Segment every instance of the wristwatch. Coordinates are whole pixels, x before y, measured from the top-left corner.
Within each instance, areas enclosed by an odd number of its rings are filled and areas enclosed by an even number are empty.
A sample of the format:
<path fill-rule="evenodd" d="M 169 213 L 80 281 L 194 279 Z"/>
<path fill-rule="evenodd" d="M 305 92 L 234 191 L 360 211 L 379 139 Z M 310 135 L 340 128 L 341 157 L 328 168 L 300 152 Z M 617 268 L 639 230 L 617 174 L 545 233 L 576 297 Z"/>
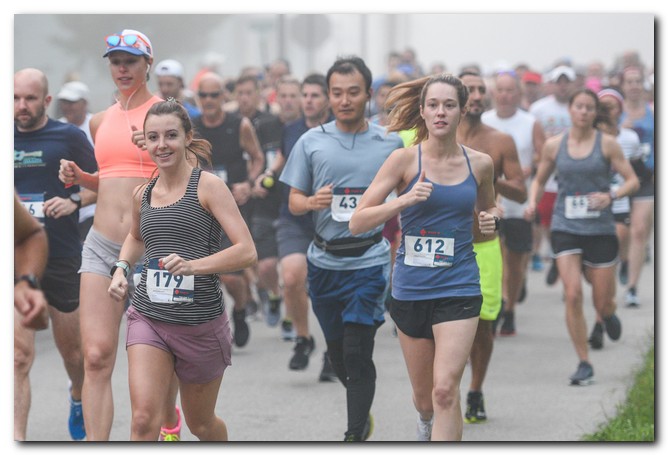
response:
<path fill-rule="evenodd" d="M 121 268 L 123 271 L 125 277 L 127 277 L 130 271 L 130 267 L 126 261 L 117 261 L 112 267 L 110 271 L 110 276 L 113 277 L 115 272 L 117 268 Z"/>
<path fill-rule="evenodd" d="M 497 231 L 499 230 L 501 219 L 497 216 L 493 216 L 495 222 L 495 226 L 494 230 Z"/>
<path fill-rule="evenodd" d="M 15 285 L 21 281 L 25 281 L 27 282 L 29 287 L 33 289 L 40 289 L 39 279 L 38 279 L 36 275 L 32 274 L 25 274 L 15 279 L 14 283 Z"/>
<path fill-rule="evenodd" d="M 79 193 L 74 193 L 69 196 L 69 199 L 76 204 L 77 208 L 77 209 L 81 209 L 82 203 L 81 197 Z"/>

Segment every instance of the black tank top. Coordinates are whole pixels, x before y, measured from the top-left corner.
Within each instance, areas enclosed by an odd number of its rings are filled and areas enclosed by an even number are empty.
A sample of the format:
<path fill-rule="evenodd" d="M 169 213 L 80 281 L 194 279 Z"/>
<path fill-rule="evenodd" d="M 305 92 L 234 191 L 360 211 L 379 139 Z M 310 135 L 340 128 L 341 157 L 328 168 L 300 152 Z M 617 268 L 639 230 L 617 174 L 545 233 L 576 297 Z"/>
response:
<path fill-rule="evenodd" d="M 211 128 L 206 127 L 202 122 L 201 117 L 193 120 L 196 137 L 204 138 L 212 144 L 212 161 L 213 169 L 220 177 L 227 175 L 224 179 L 228 186 L 232 184 L 246 181 L 248 177 L 246 162 L 240 143 L 240 128 L 242 117 L 233 113 L 226 113 L 225 119 L 221 125 Z"/>
<path fill-rule="evenodd" d="M 163 322 L 186 325 L 197 325 L 216 318 L 224 311 L 223 296 L 220 286 L 218 274 L 198 275 L 193 277 L 173 276 L 160 267 L 159 259 L 174 253 L 186 260 L 194 260 L 214 254 L 220 250 L 221 226 L 213 216 L 201 206 L 197 193 L 201 170 L 195 167 L 192 173 L 184 196 L 173 204 L 161 207 L 152 207 L 150 203 L 152 190 L 160 176 L 151 180 L 144 192 L 140 210 L 140 233 L 146 248 L 141 280 L 134 295 L 132 304 L 142 315 Z M 188 284 L 189 279 L 195 284 Z"/>

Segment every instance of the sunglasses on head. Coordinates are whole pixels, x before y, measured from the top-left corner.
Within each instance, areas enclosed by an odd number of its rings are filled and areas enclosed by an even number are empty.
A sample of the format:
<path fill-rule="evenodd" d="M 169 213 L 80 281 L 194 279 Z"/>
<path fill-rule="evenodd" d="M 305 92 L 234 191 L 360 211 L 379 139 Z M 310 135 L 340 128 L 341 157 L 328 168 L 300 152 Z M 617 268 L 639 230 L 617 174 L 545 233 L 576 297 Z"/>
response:
<path fill-rule="evenodd" d="M 198 96 L 201 98 L 206 98 L 208 97 L 213 99 L 218 98 L 221 94 L 221 92 L 219 91 L 217 92 L 198 92 Z"/>
<path fill-rule="evenodd" d="M 105 40 L 108 47 L 109 48 L 117 47 L 122 43 L 127 46 L 142 49 L 142 44 L 146 49 L 150 49 L 150 45 L 140 36 L 135 34 L 121 35 L 117 34 L 113 34 L 106 37 Z"/>

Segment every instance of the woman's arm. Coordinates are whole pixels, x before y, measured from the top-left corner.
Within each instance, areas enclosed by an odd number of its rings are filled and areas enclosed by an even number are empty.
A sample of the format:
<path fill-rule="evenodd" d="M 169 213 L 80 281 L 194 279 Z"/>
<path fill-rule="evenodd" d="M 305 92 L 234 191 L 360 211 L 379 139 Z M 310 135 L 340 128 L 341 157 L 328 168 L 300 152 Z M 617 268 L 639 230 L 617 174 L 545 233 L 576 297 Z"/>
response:
<path fill-rule="evenodd" d="M 425 181 L 425 171 L 423 170 L 416 183 L 410 191 L 386 203 L 384 202 L 389 194 L 403 182 L 406 168 L 410 165 L 412 155 L 408 153 L 406 149 L 396 149 L 388 158 L 381 167 L 372 182 L 363 195 L 349 222 L 349 229 L 354 236 L 373 229 L 400 213 L 403 209 L 424 201 L 429 197 L 433 188 L 433 184 Z"/>
<path fill-rule="evenodd" d="M 163 258 L 163 265 L 171 273 L 177 275 L 203 275 L 236 271 L 249 267 L 257 262 L 257 254 L 253 240 L 248 228 L 228 187 L 222 180 L 212 174 L 203 172 L 200 178 L 198 193 L 202 206 L 214 216 L 232 242 L 232 246 L 209 256 L 194 260 L 187 261 L 174 254 Z"/>

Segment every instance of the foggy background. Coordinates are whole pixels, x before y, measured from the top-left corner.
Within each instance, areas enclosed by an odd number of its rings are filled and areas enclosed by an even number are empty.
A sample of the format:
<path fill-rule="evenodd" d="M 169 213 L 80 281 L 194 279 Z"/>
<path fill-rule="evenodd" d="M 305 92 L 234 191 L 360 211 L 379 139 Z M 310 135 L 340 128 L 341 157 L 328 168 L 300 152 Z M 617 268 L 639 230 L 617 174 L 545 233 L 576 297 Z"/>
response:
<path fill-rule="evenodd" d="M 300 78 L 315 70 L 325 73 L 338 55 L 356 54 L 365 59 L 375 78 L 386 74 L 388 52 L 413 49 L 425 73 L 436 63 L 444 64 L 447 70 L 456 73 L 465 64 L 478 63 L 486 73 L 522 62 L 539 72 L 547 72 L 559 59 L 568 59 L 578 68 L 598 60 L 609 70 L 624 51 L 636 49 L 647 68 L 654 68 L 655 15 L 646 13 L 543 13 L 359 14 L 14 14 L 14 70 L 33 66 L 44 71 L 49 79 L 51 94 L 55 95 L 64 81 L 72 78 L 84 81 L 91 89 L 90 109 L 94 112 L 104 109 L 113 101 L 112 94 L 114 89 L 103 54 L 105 50 L 104 37 L 128 27 L 146 33 L 153 45 L 155 63 L 167 58 L 177 59 L 185 66 L 186 85 L 206 60 L 214 56 L 222 61 L 221 72 L 224 77 L 237 77 L 242 67 L 263 66 L 280 57 L 289 60 L 294 75 Z M 149 83 L 152 90 L 158 91 L 154 76 Z"/>

